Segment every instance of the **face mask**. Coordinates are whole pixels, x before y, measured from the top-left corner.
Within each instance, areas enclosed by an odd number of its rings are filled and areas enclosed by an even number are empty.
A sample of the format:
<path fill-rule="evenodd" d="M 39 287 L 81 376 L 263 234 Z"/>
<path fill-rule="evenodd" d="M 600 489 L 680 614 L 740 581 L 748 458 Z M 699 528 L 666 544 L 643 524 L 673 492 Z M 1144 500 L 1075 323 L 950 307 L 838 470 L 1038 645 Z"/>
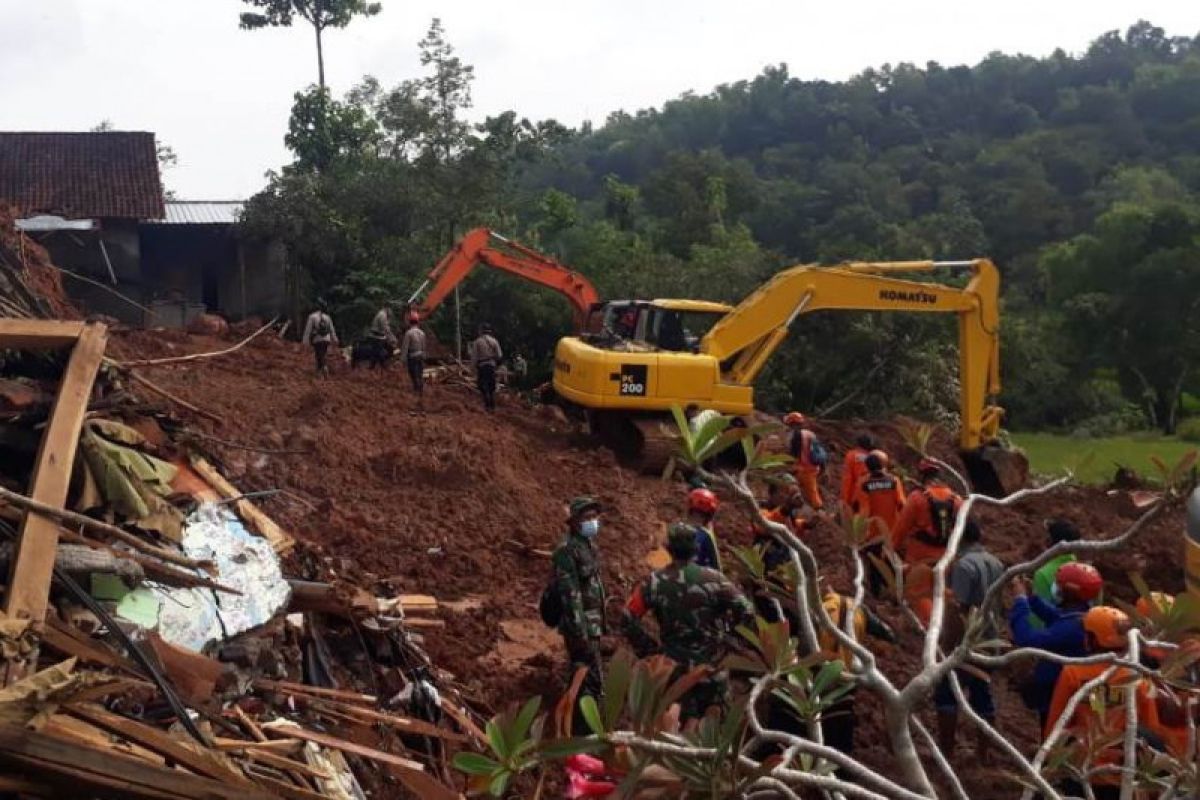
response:
<path fill-rule="evenodd" d="M 598 534 L 600 527 L 600 521 L 597 519 L 589 519 L 581 522 L 579 529 L 581 536 L 589 539 L 593 538 Z"/>
<path fill-rule="evenodd" d="M 1057 583 L 1053 583 L 1051 589 L 1052 599 L 1055 605 L 1061 605 L 1062 601 L 1061 589 Z"/>

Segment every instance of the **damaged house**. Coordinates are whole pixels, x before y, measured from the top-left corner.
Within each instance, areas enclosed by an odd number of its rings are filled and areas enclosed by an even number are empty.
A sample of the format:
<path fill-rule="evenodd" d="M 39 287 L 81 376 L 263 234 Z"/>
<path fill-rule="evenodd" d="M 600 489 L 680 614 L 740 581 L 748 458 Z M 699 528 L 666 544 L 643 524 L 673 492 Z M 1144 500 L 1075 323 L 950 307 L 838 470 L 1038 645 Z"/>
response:
<path fill-rule="evenodd" d="M 101 132 L 0 132 L 0 204 L 16 209 L 18 227 L 48 249 L 54 264 L 65 271 L 67 293 L 86 315 L 102 314 L 132 325 L 151 327 L 183 327 L 205 310 L 236 321 L 250 316 L 273 317 L 285 312 L 287 291 L 287 267 L 284 249 L 279 244 L 244 241 L 238 235 L 237 220 L 243 204 L 239 201 L 206 202 L 164 199 L 154 133 L 105 130 Z"/>

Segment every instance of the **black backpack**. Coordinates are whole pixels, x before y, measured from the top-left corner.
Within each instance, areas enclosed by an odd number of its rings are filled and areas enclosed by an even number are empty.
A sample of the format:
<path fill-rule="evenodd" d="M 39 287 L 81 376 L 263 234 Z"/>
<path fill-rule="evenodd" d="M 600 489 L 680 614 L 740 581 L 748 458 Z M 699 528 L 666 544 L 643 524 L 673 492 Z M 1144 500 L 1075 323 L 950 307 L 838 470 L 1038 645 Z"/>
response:
<path fill-rule="evenodd" d="M 931 492 L 926 491 L 925 496 L 928 503 L 931 523 L 929 531 L 923 532 L 924 535 L 918 537 L 926 544 L 938 547 L 943 547 L 947 545 L 956 520 L 955 499 L 953 495 L 943 500 L 936 499 Z"/>
<path fill-rule="evenodd" d="M 328 337 L 331 333 L 331 326 L 329 318 L 324 314 L 320 314 L 316 322 L 315 329 L 315 335 L 321 337 Z"/>
<path fill-rule="evenodd" d="M 551 628 L 557 628 L 562 620 L 563 612 L 563 606 L 557 583 L 557 576 L 552 576 L 542 592 L 538 605 L 539 613 L 544 624 Z"/>

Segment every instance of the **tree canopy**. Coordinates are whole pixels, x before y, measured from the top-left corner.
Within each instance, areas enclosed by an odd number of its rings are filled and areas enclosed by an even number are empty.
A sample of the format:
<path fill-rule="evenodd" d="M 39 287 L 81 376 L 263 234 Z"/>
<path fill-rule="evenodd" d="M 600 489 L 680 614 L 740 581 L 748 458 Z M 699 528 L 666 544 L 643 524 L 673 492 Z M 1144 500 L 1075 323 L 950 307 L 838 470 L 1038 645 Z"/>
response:
<path fill-rule="evenodd" d="M 1194 387 L 1190 343 L 1146 311 L 1162 298 L 1182 321 L 1184 297 L 1192 297 L 1200 166 L 1200 37 L 1173 36 L 1147 22 L 1100 35 L 1083 54 L 1054 53 L 1044 58 L 993 53 L 974 66 L 896 64 L 870 68 L 844 82 L 799 79 L 780 63 L 751 78 L 667 101 L 661 108 L 613 112 L 602 126 L 576 129 L 507 112 L 473 125 L 468 120 L 473 70 L 456 55 L 437 19 L 420 45 L 425 73 L 388 90 L 369 76 L 342 100 L 324 100 L 332 126 L 312 120 L 314 96 L 298 97 L 288 142 L 297 158 L 251 206 L 251 213 L 289 207 L 288 193 L 311 198 L 338 221 L 313 221 L 308 211 L 288 218 L 285 239 L 315 287 L 349 308 L 370 294 L 413 289 L 459 233 L 481 223 L 547 251 L 589 276 L 605 297 L 684 296 L 737 301 L 785 264 L 842 260 L 993 257 L 1005 280 L 1002 359 L 1009 423 L 1020 427 L 1114 425 L 1140 421 L 1171 429 L 1184 395 Z M 954 413 L 953 327 L 946 320 L 897 316 L 816 314 L 805 318 L 759 380 L 760 404 L 818 411 L 836 404 L 857 384 L 865 388 L 839 409 L 841 413 Z M 559 299 L 502 277 L 482 274 L 464 289 L 468 314 L 500 323 L 500 333 L 543 368 L 570 317 Z M 301 132 L 334 130 L 350 116 L 373 133 L 340 139 L 320 174 L 299 179 L 292 170 L 316 163 Z"/>

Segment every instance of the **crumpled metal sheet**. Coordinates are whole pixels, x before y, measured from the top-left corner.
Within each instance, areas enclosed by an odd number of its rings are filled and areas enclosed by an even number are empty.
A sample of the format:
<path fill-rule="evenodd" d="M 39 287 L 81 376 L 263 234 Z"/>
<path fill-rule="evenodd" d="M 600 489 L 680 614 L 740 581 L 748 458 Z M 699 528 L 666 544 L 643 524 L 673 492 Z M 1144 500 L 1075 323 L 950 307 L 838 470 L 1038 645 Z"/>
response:
<path fill-rule="evenodd" d="M 147 586 L 136 591 L 150 592 L 159 604 L 155 629 L 165 641 L 199 653 L 207 646 L 264 624 L 285 608 L 290 598 L 290 588 L 281 571 L 279 560 L 268 541 L 249 532 L 228 508 L 212 503 L 204 503 L 185 521 L 182 544 L 185 554 L 190 558 L 212 562 L 217 568 L 212 580 L 242 593 L 238 595 L 197 588 L 174 588 Z"/>

